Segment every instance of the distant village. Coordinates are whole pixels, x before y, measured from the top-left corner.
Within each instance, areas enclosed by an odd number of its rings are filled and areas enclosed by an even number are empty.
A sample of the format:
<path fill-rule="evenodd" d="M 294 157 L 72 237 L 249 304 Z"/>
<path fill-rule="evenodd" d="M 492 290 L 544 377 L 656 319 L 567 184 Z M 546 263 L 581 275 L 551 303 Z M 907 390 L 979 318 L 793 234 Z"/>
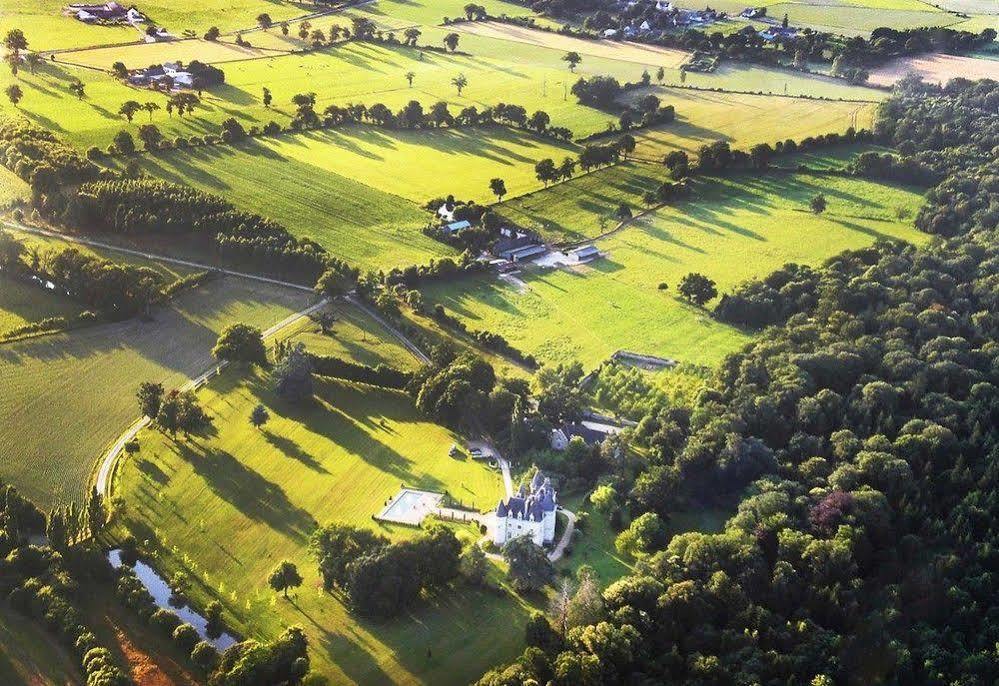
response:
<path fill-rule="evenodd" d="M 642 16 L 633 20 L 627 25 L 621 28 L 608 28 L 600 32 L 600 36 L 607 39 L 644 40 L 656 40 L 668 33 L 675 33 L 677 29 L 685 30 L 690 29 L 705 30 L 713 24 L 733 18 L 726 12 L 716 10 L 708 6 L 701 10 L 690 9 L 678 7 L 670 0 L 619 0 L 618 9 L 632 17 L 638 9 Z M 783 27 L 780 21 L 768 17 L 766 7 L 747 7 L 738 14 L 736 18 L 773 25 L 759 32 L 761 37 L 768 42 L 797 37 L 798 30 L 790 27 Z M 649 16 L 647 9 L 654 10 L 654 16 Z"/>

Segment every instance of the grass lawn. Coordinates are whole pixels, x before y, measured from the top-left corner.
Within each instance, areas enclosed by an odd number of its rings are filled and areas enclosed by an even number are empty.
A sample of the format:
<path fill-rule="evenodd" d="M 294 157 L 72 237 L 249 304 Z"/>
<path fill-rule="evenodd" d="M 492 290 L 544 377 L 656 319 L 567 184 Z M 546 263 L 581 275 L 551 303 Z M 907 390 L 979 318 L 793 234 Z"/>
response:
<path fill-rule="evenodd" d="M 787 262 L 817 263 L 845 249 L 864 246 L 879 238 L 899 238 L 919 243 L 926 238 L 907 223 L 895 218 L 899 207 L 913 213 L 922 201 L 920 191 L 850 179 L 797 174 L 775 174 L 762 177 L 743 175 L 697 183 L 692 200 L 641 219 L 597 244 L 607 256 L 583 268 L 546 270 L 528 266 L 521 275 L 526 291 L 489 276 L 423 289 L 429 306 L 439 303 L 473 328 L 490 330 L 505 336 L 513 345 L 549 363 L 577 359 L 590 367 L 622 348 L 709 366 L 750 340 L 750 335 L 712 319 L 707 312 L 683 303 L 674 294 L 681 276 L 696 270 L 715 280 L 721 294 L 747 278 L 763 275 Z M 807 201 L 820 191 L 826 195 L 830 209 L 818 216 L 806 211 Z M 563 222 L 557 202 L 551 222 Z M 658 290 L 659 283 L 668 283 L 669 291 Z"/>
<path fill-rule="evenodd" d="M 317 320 L 318 313 L 297 322 L 282 330 L 280 338 L 294 344 L 303 343 L 310 352 L 319 355 L 332 355 L 358 363 L 373 366 L 384 364 L 403 370 L 416 369 L 420 363 L 397 339 L 389 335 L 381 325 L 360 309 L 348 304 L 338 303 L 325 309 L 336 318 L 328 334 L 324 334 Z"/>
<path fill-rule="evenodd" d="M 210 350 L 222 328 L 231 323 L 244 322 L 266 328 L 307 305 L 309 294 L 227 277 L 180 294 L 172 304 L 154 312 L 153 321 L 133 320 L 0 345 L 0 479 L 12 483 L 44 509 L 81 497 L 92 468 L 101 451 L 138 416 L 133 393 L 142 380 L 162 382 L 169 388 L 176 387 L 211 365 Z"/>
<path fill-rule="evenodd" d="M 140 453 L 120 468 L 115 489 L 126 500 L 125 522 L 141 537 L 155 537 L 164 552 L 157 565 L 168 572 L 182 566 L 201 583 L 196 598 L 220 597 L 236 630 L 246 635 L 271 637 L 288 624 L 301 624 L 309 635 L 312 664 L 336 683 L 468 683 L 494 663 L 513 657 L 521 649 L 526 609 L 517 599 L 461 588 L 426 603 L 396 620 L 377 624 L 359 620 L 348 613 L 338 599 L 321 591 L 318 575 L 306 549 L 307 537 L 317 522 L 337 521 L 372 527 L 392 537 L 413 535 L 414 529 L 374 523 L 370 518 L 402 484 L 450 493 L 479 508 L 491 507 L 503 492 L 499 474 L 474 461 L 449 458 L 448 447 L 460 438 L 420 416 L 404 394 L 326 380 L 317 383 L 317 399 L 311 407 L 292 407 L 272 392 L 270 379 L 262 373 L 241 377 L 232 369 L 203 389 L 200 395 L 214 423 L 208 435 L 175 441 L 153 429 L 140 434 Z M 284 557 L 296 562 L 306 581 L 288 602 L 266 588 L 266 575 Z M 255 404 L 262 403 L 271 411 L 271 421 L 258 431 L 246 419 Z M 503 627 L 503 631 L 482 631 L 482 626 Z"/>
<path fill-rule="evenodd" d="M 636 155 L 659 162 L 665 154 L 674 149 L 695 153 L 700 145 L 719 140 L 728 141 L 732 146 L 747 149 L 757 142 L 772 143 L 789 138 L 800 140 L 808 136 L 834 132 L 844 133 L 849 127 L 870 128 L 877 105 L 866 103 L 832 102 L 781 97 L 709 92 L 654 87 L 648 90 L 655 94 L 665 103 L 674 104 L 678 117 L 674 123 L 632 132 L 637 144 Z"/>
<path fill-rule="evenodd" d="M 31 618 L 21 615 L 4 605 L 0 609 L 0 682 L 7 686 L 62 686 L 84 682 L 73 656 L 61 646 Z"/>

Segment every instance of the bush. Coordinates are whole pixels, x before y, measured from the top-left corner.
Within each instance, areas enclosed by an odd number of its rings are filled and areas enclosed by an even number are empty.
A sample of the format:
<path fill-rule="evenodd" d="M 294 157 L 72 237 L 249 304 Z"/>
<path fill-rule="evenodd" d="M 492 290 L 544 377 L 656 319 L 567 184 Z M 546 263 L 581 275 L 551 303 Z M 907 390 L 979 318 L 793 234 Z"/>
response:
<path fill-rule="evenodd" d="M 172 635 L 173 631 L 181 624 L 181 621 L 175 613 L 167 609 L 160 608 L 153 612 L 149 620 L 151 626 L 160 631 L 163 635 L 168 637 Z"/>
<path fill-rule="evenodd" d="M 200 640 L 197 630 L 190 624 L 185 623 L 176 627 L 172 634 L 173 641 L 185 652 L 191 652 Z"/>
<path fill-rule="evenodd" d="M 191 661 L 205 672 L 209 673 L 214 670 L 219 660 L 219 653 L 212 644 L 207 641 L 199 641 L 193 648 L 190 653 L 190 657 Z"/>

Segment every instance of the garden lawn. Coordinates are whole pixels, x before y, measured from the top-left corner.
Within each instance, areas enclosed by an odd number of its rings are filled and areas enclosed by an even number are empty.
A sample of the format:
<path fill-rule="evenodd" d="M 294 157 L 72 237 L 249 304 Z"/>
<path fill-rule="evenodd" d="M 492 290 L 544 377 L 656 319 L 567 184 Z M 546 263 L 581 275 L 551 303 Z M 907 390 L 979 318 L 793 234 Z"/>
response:
<path fill-rule="evenodd" d="M 376 523 L 371 518 L 402 485 L 450 493 L 480 509 L 492 506 L 503 492 L 499 474 L 472 460 L 449 458 L 448 448 L 460 438 L 422 417 L 405 394 L 327 380 L 318 382 L 316 402 L 307 407 L 292 406 L 271 392 L 272 380 L 265 374 L 241 375 L 229 369 L 199 394 L 214 423 L 208 434 L 175 441 L 153 429 L 139 435 L 140 453 L 121 466 L 114 490 L 127 501 L 125 521 L 140 539 L 154 537 L 165 554 L 159 564 L 168 573 L 183 567 L 196 581 L 195 599 L 201 603 L 216 595 L 225 604 L 227 620 L 246 636 L 272 637 L 288 624 L 302 625 L 309 637 L 312 666 L 335 683 L 467 684 L 496 662 L 509 659 L 522 649 L 525 608 L 517 599 L 457 586 L 391 621 L 370 624 L 348 613 L 338 598 L 322 592 L 316 566 L 306 550 L 308 536 L 317 523 L 338 522 L 371 527 L 394 538 L 412 536 L 416 529 Z M 296 563 L 306 582 L 286 601 L 267 587 L 266 576 L 285 557 Z M 259 431 L 246 418 L 259 402 L 269 409 L 272 419 Z"/>
<path fill-rule="evenodd" d="M 920 191 L 852 179 L 798 174 L 770 174 L 765 176 L 735 175 L 725 179 L 697 181 L 692 199 L 638 220 L 597 244 L 607 257 L 574 269 L 543 270 L 528 265 L 520 276 L 528 288 L 523 291 L 490 276 L 430 286 L 423 290 L 429 307 L 439 303 L 471 327 L 501 333 L 511 344 L 547 362 L 579 361 L 592 368 L 619 348 L 674 358 L 686 362 L 711 365 L 752 339 L 749 334 L 712 319 L 707 311 L 689 305 L 676 298 L 677 283 L 688 272 L 699 272 L 716 281 L 721 294 L 747 278 L 762 276 L 788 262 L 815 264 L 846 249 L 865 246 L 882 237 L 921 242 L 924 236 L 896 216 L 900 210 L 910 216 L 921 203 Z M 830 203 L 825 215 L 815 215 L 806 210 L 809 199 L 821 191 Z M 557 213 L 550 220 L 562 221 Z"/>
<path fill-rule="evenodd" d="M 799 141 L 806 137 L 834 132 L 843 133 L 850 127 L 870 128 L 877 105 L 866 103 L 834 102 L 780 97 L 708 92 L 666 88 L 652 90 L 666 104 L 673 104 L 677 112 L 676 122 L 631 133 L 637 141 L 636 156 L 660 162 L 665 154 L 676 148 L 695 154 L 700 145 L 719 140 L 728 141 L 732 146 L 748 150 L 754 143 L 772 143 L 790 138 Z"/>
<path fill-rule="evenodd" d="M 168 306 L 154 310 L 151 321 L 135 319 L 0 345 L 0 480 L 13 484 L 45 510 L 70 500 L 80 500 L 93 466 L 105 447 L 138 417 L 134 394 L 140 382 L 150 380 L 174 389 L 212 365 L 210 351 L 223 327 L 240 321 L 265 329 L 306 306 L 311 296 L 298 291 L 226 277 L 182 293 Z"/>

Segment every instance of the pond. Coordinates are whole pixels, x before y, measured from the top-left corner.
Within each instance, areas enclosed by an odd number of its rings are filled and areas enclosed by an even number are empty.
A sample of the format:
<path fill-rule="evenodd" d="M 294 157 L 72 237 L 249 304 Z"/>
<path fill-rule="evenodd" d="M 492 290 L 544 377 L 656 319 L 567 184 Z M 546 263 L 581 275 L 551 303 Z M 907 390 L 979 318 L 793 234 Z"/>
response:
<path fill-rule="evenodd" d="M 211 643 L 221 652 L 236 643 L 237 639 L 228 633 L 224 633 L 216 639 L 209 638 L 206 631 L 207 621 L 204 617 L 186 605 L 179 609 L 169 604 L 171 593 L 168 583 L 151 566 L 139 560 L 133 568 L 137 577 L 152 596 L 157 607 L 174 611 L 182 621 L 191 625 L 195 628 L 201 638 Z M 116 570 L 122 566 L 120 549 L 114 549 L 108 552 L 108 560 Z"/>

